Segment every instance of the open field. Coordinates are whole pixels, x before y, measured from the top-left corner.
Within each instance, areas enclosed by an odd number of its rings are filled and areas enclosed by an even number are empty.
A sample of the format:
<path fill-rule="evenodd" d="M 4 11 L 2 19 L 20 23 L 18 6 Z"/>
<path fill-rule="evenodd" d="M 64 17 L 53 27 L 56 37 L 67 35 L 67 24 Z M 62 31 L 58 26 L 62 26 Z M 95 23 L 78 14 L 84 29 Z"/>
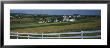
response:
<path fill-rule="evenodd" d="M 10 26 L 11 32 L 38 32 L 40 33 L 41 32 L 45 33 L 50 32 L 68 32 L 75 31 L 88 30 L 94 30 L 101 29 L 101 20 L 99 19 L 81 19 L 83 20 L 79 20 L 74 22 L 63 22 L 59 23 L 61 22 L 55 23 L 43 23 L 39 24 L 37 23 L 33 23 L 19 24 L 11 24 L 11 28 Z"/>

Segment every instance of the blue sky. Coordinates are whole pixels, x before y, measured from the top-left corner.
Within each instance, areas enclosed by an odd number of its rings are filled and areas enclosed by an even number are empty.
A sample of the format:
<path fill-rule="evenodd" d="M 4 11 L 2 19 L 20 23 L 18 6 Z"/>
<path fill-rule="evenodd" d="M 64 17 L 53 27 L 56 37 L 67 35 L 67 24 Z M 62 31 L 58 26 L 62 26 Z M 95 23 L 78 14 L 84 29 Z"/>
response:
<path fill-rule="evenodd" d="M 56 10 L 52 9 L 54 10 L 48 10 L 50 9 L 46 10 L 42 10 L 38 9 L 40 10 L 35 9 L 37 10 L 33 9 L 11 9 L 10 12 L 13 13 L 19 13 L 32 14 L 43 14 L 56 15 L 71 15 L 75 14 L 88 15 L 101 15 L 101 10 L 59 10 L 61 9 L 58 10 L 54 9 Z"/>

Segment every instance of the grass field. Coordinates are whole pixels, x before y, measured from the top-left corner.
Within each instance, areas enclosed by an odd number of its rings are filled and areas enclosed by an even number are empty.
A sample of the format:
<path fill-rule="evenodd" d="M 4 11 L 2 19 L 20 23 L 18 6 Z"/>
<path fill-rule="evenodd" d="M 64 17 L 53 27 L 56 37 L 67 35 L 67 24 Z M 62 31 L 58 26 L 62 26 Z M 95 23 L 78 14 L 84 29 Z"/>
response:
<path fill-rule="evenodd" d="M 11 24 L 11 28 L 10 26 L 11 32 L 39 32 L 37 33 L 44 32 L 44 33 L 51 32 L 68 32 L 75 31 L 88 30 L 96 30 L 101 28 L 101 20 L 99 19 L 91 19 L 93 20 L 89 19 L 84 19 L 74 22 L 69 22 L 55 23 L 43 23 L 39 24 L 37 23 L 33 23 L 19 24 Z"/>

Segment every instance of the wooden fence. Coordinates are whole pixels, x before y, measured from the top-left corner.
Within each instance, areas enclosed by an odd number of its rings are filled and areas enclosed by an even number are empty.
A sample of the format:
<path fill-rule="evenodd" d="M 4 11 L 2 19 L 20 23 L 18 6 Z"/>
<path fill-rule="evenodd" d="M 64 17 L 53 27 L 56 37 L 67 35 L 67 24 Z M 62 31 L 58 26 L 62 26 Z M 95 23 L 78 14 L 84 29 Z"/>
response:
<path fill-rule="evenodd" d="M 101 30 L 97 30 L 93 31 L 88 31 L 74 32 L 70 32 L 56 33 L 26 33 L 12 32 L 10 34 L 10 38 L 13 39 L 71 39 L 76 38 L 74 39 L 79 38 L 79 39 L 92 38 L 101 38 Z"/>

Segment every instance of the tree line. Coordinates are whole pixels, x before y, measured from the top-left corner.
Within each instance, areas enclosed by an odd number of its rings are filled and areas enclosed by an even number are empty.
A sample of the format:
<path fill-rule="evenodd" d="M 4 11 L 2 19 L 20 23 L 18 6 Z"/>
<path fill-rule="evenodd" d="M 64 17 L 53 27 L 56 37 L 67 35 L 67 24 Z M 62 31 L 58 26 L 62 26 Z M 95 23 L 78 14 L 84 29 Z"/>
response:
<path fill-rule="evenodd" d="M 13 24 L 18 23 L 22 24 L 20 23 L 45 23 L 58 22 L 63 22 L 63 18 L 64 20 L 63 16 L 65 15 L 55 15 L 41 14 L 30 14 L 16 13 L 10 13 L 10 22 Z M 86 15 L 82 15 L 81 17 L 76 17 L 80 14 L 77 14 L 73 15 L 66 15 L 69 16 L 75 16 L 70 18 L 74 18 L 78 20 L 88 18 L 95 18 L 93 17 L 97 18 L 100 18 L 100 16 L 96 15 L 98 16 L 94 15 L 88 15 L 90 16 Z"/>

